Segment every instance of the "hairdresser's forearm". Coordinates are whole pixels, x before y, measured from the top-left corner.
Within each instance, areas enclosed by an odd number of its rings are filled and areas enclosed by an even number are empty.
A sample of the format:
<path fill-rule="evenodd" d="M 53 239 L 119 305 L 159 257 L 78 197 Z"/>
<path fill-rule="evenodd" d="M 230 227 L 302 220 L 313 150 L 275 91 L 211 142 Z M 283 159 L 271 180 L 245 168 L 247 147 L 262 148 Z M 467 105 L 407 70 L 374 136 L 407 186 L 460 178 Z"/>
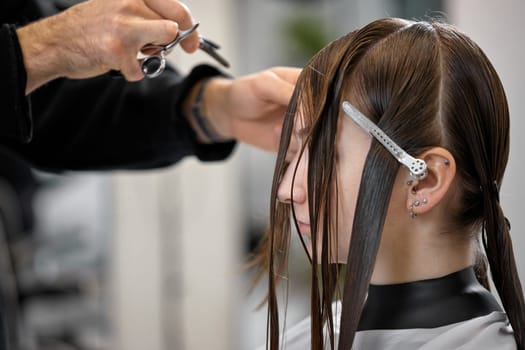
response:
<path fill-rule="evenodd" d="M 282 122 L 287 106 L 292 94 L 300 69 L 285 67 L 275 67 L 257 73 L 234 79 L 229 79 L 222 77 L 214 77 L 206 85 L 202 93 L 202 100 L 200 104 L 200 113 L 215 136 L 215 140 L 237 140 L 265 150 L 276 151 L 278 147 Z M 206 140 L 196 122 L 192 108 L 201 85 L 197 84 L 191 92 L 184 105 L 185 114 L 201 140 Z"/>
<path fill-rule="evenodd" d="M 98 76 L 110 70 L 119 70 L 128 81 L 137 81 L 144 77 L 137 60 L 137 53 L 148 43 L 160 44 L 168 42 L 177 36 L 179 28 L 189 28 L 193 22 L 189 9 L 177 0 L 154 1 L 150 0 L 89 0 L 71 7 L 65 11 L 19 29 L 18 33 L 28 77 L 27 94 L 46 82 L 59 77 L 82 79 Z M 192 52 L 198 49 L 198 33 L 194 32 L 180 44 L 185 51 Z"/>
<path fill-rule="evenodd" d="M 19 42 L 22 52 L 27 77 L 26 88 L 26 95 L 42 85 L 60 76 L 60 65 L 66 64 L 63 58 L 59 60 L 61 56 L 61 50 L 60 43 L 57 43 L 54 37 L 52 28 L 54 24 L 55 17 L 52 17 L 43 21 L 37 22 L 18 29 L 17 32 Z"/>

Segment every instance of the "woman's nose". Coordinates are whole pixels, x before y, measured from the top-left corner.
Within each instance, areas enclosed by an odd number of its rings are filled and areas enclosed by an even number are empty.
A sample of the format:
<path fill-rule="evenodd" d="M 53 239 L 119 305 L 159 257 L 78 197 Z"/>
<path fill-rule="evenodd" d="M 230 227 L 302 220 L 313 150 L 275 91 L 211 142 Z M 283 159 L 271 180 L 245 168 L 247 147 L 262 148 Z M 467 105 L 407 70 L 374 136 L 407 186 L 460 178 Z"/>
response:
<path fill-rule="evenodd" d="M 292 193 L 293 195 L 293 203 L 304 203 L 307 197 L 306 186 L 306 169 L 303 164 L 305 162 L 300 162 L 295 175 L 295 180 L 293 179 L 296 166 L 296 163 L 291 163 L 288 167 L 279 185 L 277 196 L 280 202 L 290 204 L 292 201 Z"/>

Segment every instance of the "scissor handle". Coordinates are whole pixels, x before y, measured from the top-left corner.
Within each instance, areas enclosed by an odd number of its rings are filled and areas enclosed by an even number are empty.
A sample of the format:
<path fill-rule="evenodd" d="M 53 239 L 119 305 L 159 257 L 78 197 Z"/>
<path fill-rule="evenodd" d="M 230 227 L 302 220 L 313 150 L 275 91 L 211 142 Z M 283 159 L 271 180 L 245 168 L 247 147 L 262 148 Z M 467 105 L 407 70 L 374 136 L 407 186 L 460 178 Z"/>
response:
<path fill-rule="evenodd" d="M 141 67 L 142 71 L 147 78 L 154 78 L 160 75 L 164 71 L 166 64 L 165 56 L 170 53 L 174 46 L 175 46 L 193 33 L 199 25 L 198 22 L 188 29 L 179 31 L 175 39 L 165 45 L 149 44 L 143 47 L 139 53 L 138 58 L 141 63 Z M 218 54 L 216 50 L 219 49 L 219 45 L 199 35 L 199 48 L 208 54 L 225 67 L 229 67 L 229 63 L 224 58 Z"/>
<path fill-rule="evenodd" d="M 142 71 L 147 78 L 154 78 L 160 75 L 164 71 L 166 64 L 166 60 L 164 56 L 164 52 L 162 51 L 157 55 L 149 56 L 143 59 L 141 65 Z"/>

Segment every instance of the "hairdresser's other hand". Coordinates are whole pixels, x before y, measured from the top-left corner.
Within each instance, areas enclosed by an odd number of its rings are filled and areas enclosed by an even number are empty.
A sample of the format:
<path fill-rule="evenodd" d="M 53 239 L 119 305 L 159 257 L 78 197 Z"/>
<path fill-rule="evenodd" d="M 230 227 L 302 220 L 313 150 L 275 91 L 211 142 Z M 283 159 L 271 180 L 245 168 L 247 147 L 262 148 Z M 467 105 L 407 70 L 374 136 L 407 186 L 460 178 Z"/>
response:
<path fill-rule="evenodd" d="M 282 126 L 282 122 L 299 74 L 301 69 L 289 67 L 276 67 L 233 80 L 218 78 L 211 80 L 206 89 L 203 107 L 204 115 L 208 116 L 215 130 L 226 139 L 230 138 L 269 151 L 277 152 Z"/>
<path fill-rule="evenodd" d="M 61 13 L 18 29 L 17 32 L 22 50 L 28 78 L 26 94 L 48 81 L 61 77 L 65 77 L 77 79 L 97 76 L 113 69 L 121 71 L 127 80 L 134 81 L 142 79 L 143 75 L 136 57 L 141 48 L 147 44 L 163 44 L 175 39 L 179 29 L 190 28 L 193 22 L 190 12 L 186 6 L 176 0 L 91 0 L 76 5 Z M 195 32 L 181 43 L 182 48 L 189 53 L 198 49 L 198 33 Z"/>

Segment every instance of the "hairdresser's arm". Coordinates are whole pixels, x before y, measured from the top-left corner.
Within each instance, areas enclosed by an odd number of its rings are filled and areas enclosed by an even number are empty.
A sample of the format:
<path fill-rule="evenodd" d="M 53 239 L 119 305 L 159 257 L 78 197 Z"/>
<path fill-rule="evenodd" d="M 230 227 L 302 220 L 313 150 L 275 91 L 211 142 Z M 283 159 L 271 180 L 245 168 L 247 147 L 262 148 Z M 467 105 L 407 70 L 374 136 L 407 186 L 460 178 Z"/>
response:
<path fill-rule="evenodd" d="M 0 141 L 6 140 L 26 142 L 30 140 L 33 126 L 29 99 L 25 95 L 45 83 L 59 77 L 84 78 L 98 75 L 110 69 L 121 70 L 128 80 L 135 80 L 142 77 L 136 57 L 139 48 L 146 43 L 166 42 L 177 34 L 177 22 L 183 28 L 190 27 L 192 20 L 188 9 L 176 0 L 91 0 L 72 7 L 60 14 L 51 1 L 21 0 L 2 0 L 0 4 L 1 18 L 4 23 L 0 24 Z M 195 33 L 180 44 L 188 53 L 196 49 L 198 42 Z M 14 24 L 27 23 L 22 28 Z M 48 17 L 37 21 L 40 16 Z"/>
<path fill-rule="evenodd" d="M 219 71 L 209 66 L 198 66 L 187 76 L 183 77 L 170 67 L 160 76 L 154 79 L 147 79 L 134 83 L 104 75 L 91 79 L 81 80 L 57 79 L 43 86 L 31 94 L 33 125 L 32 141 L 24 143 L 10 140 L 0 139 L 1 143 L 37 167 L 49 170 L 85 170 L 131 168 L 153 168 L 171 165 L 187 155 L 194 155 L 203 160 L 219 160 L 229 156 L 234 146 L 234 142 L 207 145 L 198 141 L 192 128 L 182 113 L 182 105 L 192 87 L 202 79 L 220 75 Z"/>
<path fill-rule="evenodd" d="M 176 37 L 179 28 L 189 28 L 192 24 L 191 14 L 185 6 L 176 0 L 90 0 L 72 7 L 58 14 L 41 20 L 18 29 L 17 32 L 27 74 L 26 94 L 47 82 L 62 77 L 77 79 L 95 77 L 112 69 L 121 71 L 127 80 L 136 81 L 144 78 L 135 56 L 143 46 L 150 43 L 166 43 Z M 198 34 L 195 32 L 180 44 L 187 52 L 194 52 L 198 47 Z"/>
<path fill-rule="evenodd" d="M 235 143 L 232 139 L 243 141 L 265 149 L 275 150 L 277 144 L 276 129 L 280 124 L 298 72 L 296 69 L 279 68 L 232 80 L 224 78 L 219 71 L 209 65 L 197 66 L 187 77 L 182 77 L 170 68 L 157 78 L 130 84 L 122 79 L 112 79 L 106 75 L 82 81 L 59 79 L 47 84 L 32 94 L 32 104 L 34 123 L 33 139 L 30 143 L 10 142 L 5 145 L 36 166 L 50 170 L 77 169 L 153 168 L 173 164 L 185 156 L 194 155 L 203 161 L 225 159 L 232 151 Z M 212 78 L 204 95 L 203 114 L 222 135 L 224 142 L 210 144 L 200 139 L 191 125 L 192 115 L 184 112 L 186 106 L 193 103 L 195 90 L 202 81 Z"/>

